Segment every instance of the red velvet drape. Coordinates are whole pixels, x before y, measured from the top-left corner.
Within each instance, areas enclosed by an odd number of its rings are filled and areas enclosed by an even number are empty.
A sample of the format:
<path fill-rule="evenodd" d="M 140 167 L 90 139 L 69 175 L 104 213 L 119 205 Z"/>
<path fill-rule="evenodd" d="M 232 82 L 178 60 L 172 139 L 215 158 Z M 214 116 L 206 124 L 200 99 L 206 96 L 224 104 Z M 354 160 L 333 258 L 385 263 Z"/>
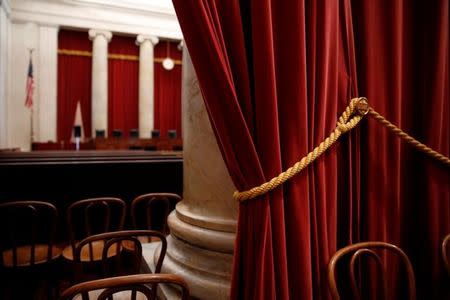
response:
<path fill-rule="evenodd" d="M 238 189 L 244 190 L 267 181 L 292 165 L 322 140 L 334 129 L 338 115 L 352 96 L 356 95 L 355 66 L 350 54 L 353 50 L 351 38 L 347 28 L 351 28 L 348 1 L 309 1 L 305 4 L 291 1 L 260 1 L 252 3 L 233 1 L 204 1 L 200 3 L 187 1 L 173 1 L 201 87 L 209 114 L 229 172 Z M 267 195 L 240 205 L 239 218 L 232 287 L 232 299 L 302 299 L 323 298 L 327 295 L 326 266 L 330 256 L 335 252 L 340 236 L 342 245 L 350 240 L 353 222 L 341 224 L 342 233 L 338 236 L 337 227 L 339 211 L 353 209 L 353 203 L 357 201 L 358 184 L 350 161 L 358 161 L 357 151 L 349 160 L 352 144 L 348 140 L 330 151 L 305 172 Z M 346 211 L 342 214 L 349 218 L 353 212 Z M 347 164 L 339 163 L 343 159 Z"/>
<path fill-rule="evenodd" d="M 77 102 L 80 101 L 83 123 L 85 137 L 91 137 L 91 63 L 92 59 L 90 56 L 58 54 L 57 97 L 57 133 L 58 141 L 68 141 L 71 139 L 75 116 Z M 92 52 L 92 44 L 88 37 L 87 32 L 80 32 L 61 29 L 58 35 L 58 49 Z"/>
<path fill-rule="evenodd" d="M 377 0 L 372 2 L 352 0 L 355 24 L 358 64 L 358 77 L 361 95 L 367 96 L 372 106 L 380 113 L 416 138 L 449 157 L 450 125 L 449 119 L 448 40 L 449 16 L 449 1 L 405 1 Z M 365 240 L 381 240 L 393 243 L 404 249 L 412 261 L 415 272 L 419 299 L 447 299 L 450 295 L 448 278 L 443 270 L 439 247 L 443 237 L 450 232 L 450 210 L 449 173 L 447 168 L 412 149 L 373 120 L 369 120 L 362 136 L 362 152 L 367 154 L 362 161 L 363 169 L 363 189 L 362 225 Z M 391 279 L 398 275 L 394 265 L 390 265 Z M 395 280 L 389 280 L 392 284 L 396 284 Z"/>
<path fill-rule="evenodd" d="M 154 128 L 159 129 L 162 137 L 167 136 L 167 130 L 173 129 L 177 130 L 177 135 L 181 137 L 181 68 L 181 52 L 177 48 L 178 42 L 161 41 L 154 47 L 154 58 L 155 56 L 154 68 Z M 176 61 L 175 67 L 171 70 L 164 69 L 160 60 L 167 58 L 168 49 L 171 58 Z"/>
<path fill-rule="evenodd" d="M 111 136 L 112 131 L 116 129 L 122 130 L 123 136 L 128 137 L 130 129 L 138 128 L 138 95 L 139 73 L 139 63 L 138 59 L 139 53 L 139 48 L 135 43 L 135 38 L 115 35 L 112 39 L 108 46 L 108 51 L 110 55 L 123 55 L 123 57 L 109 58 L 108 61 L 108 135 Z"/>
<path fill-rule="evenodd" d="M 448 156 L 448 2 L 444 0 L 418 5 L 399 1 L 378 0 L 363 4 L 351 0 L 331 1 L 194 1 L 174 0 L 175 8 L 199 81 L 212 124 L 230 175 L 239 190 L 251 188 L 277 175 L 298 160 L 327 136 L 335 126 L 337 117 L 351 97 L 358 95 L 357 78 L 361 85 L 361 95 L 367 95 L 372 106 L 396 123 Z M 331 255 L 339 248 L 349 243 L 372 239 L 383 240 L 399 244 L 411 256 L 418 280 L 419 297 L 432 290 L 436 297 L 442 298 L 443 270 L 439 264 L 438 246 L 443 235 L 449 231 L 449 188 L 448 171 L 403 145 L 372 120 L 364 125 L 361 156 L 357 129 L 301 174 L 267 195 L 240 205 L 232 285 L 232 299 L 327 299 L 326 266 Z M 398 275 L 397 269 L 390 268 L 391 277 Z M 355 56 L 359 67 L 356 74 Z"/>

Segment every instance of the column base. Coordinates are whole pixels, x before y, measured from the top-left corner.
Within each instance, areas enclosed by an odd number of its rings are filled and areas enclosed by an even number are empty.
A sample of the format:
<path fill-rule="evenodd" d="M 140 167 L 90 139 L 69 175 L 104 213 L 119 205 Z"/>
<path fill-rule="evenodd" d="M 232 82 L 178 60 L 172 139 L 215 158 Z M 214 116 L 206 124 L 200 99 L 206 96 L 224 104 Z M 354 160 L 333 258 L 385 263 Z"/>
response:
<path fill-rule="evenodd" d="M 225 240 L 234 240 L 235 233 L 216 231 L 207 229 L 186 223 L 178 218 L 176 212 L 172 212 L 168 219 L 169 227 L 172 228 L 177 227 L 167 238 L 168 245 L 165 259 L 162 268 L 162 273 L 170 273 L 179 275 L 185 279 L 189 286 L 190 292 L 192 297 L 198 299 L 229 299 L 232 263 L 233 259 L 233 254 L 218 250 L 220 243 L 211 243 L 213 249 L 206 249 L 204 243 L 201 246 L 195 245 L 196 240 L 201 240 L 201 237 L 208 236 L 209 240 L 223 241 L 225 236 Z M 177 291 L 170 286 L 165 285 L 161 290 L 167 299 L 172 299 Z M 159 246 L 154 253 L 153 265 L 157 261 L 160 251 Z"/>

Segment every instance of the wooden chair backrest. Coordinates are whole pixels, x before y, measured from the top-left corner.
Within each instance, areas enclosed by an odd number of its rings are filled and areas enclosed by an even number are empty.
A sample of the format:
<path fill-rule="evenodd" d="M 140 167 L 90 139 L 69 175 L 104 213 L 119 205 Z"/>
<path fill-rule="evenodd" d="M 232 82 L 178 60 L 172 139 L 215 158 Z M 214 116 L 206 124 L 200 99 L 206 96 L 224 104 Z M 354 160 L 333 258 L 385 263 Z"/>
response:
<path fill-rule="evenodd" d="M 181 299 L 186 300 L 190 299 L 189 290 L 185 281 L 179 276 L 172 274 L 139 274 L 137 275 L 132 275 L 108 278 L 90 281 L 77 284 L 64 291 L 61 295 L 61 300 L 72 300 L 75 296 L 80 294 L 84 295 L 88 295 L 88 292 L 94 290 L 105 289 L 98 298 L 98 300 L 105 300 L 115 293 L 122 291 L 131 291 L 132 295 L 136 295 L 136 291 L 143 293 L 147 298 L 153 300 L 151 289 L 147 286 L 162 283 L 166 283 L 175 285 L 179 287 L 181 291 Z"/>
<path fill-rule="evenodd" d="M 67 208 L 67 218 L 68 228 L 72 246 L 72 250 L 75 251 L 75 247 L 78 236 L 88 237 L 95 234 L 105 232 L 122 230 L 124 225 L 126 210 L 126 203 L 122 200 L 118 198 L 106 197 L 100 198 L 93 198 L 81 200 L 73 203 Z M 82 216 L 84 220 L 83 220 L 82 224 L 77 223 L 78 218 L 73 218 L 76 213 Z M 103 220 L 99 214 L 92 216 L 91 211 L 95 209 L 98 213 L 99 210 L 103 212 Z M 93 232 L 94 225 L 99 226 L 98 222 L 102 222 L 100 232 Z M 80 235 L 80 231 L 85 234 Z"/>
<path fill-rule="evenodd" d="M 404 264 L 407 275 L 408 287 L 408 295 L 410 300 L 416 300 L 415 279 L 414 272 L 411 264 L 406 254 L 398 247 L 392 244 L 381 242 L 362 242 L 347 246 L 337 251 L 332 257 L 328 265 L 328 280 L 332 298 L 335 300 L 340 300 L 336 277 L 336 266 L 339 260 L 343 258 L 344 256 L 352 254 L 350 261 L 350 283 L 352 294 L 355 299 L 361 299 L 361 295 L 357 283 L 355 267 L 356 261 L 363 255 L 373 258 L 376 264 L 379 269 L 378 272 L 382 278 L 383 289 L 383 295 L 386 295 L 386 281 L 382 274 L 383 266 L 381 257 L 373 250 L 378 249 L 384 249 L 390 251 L 399 256 L 402 263 Z"/>
<path fill-rule="evenodd" d="M 2 229 L 7 231 L 0 236 L 0 266 L 4 265 L 2 252 L 7 249 L 12 251 L 12 268 L 18 267 L 18 247 L 25 245 L 30 249 L 30 257 L 29 266 L 35 265 L 35 248 L 37 243 L 44 243 L 48 246 L 46 261 L 40 261 L 40 263 L 47 262 L 51 260 L 53 256 L 53 246 L 58 218 L 58 213 L 56 208 L 52 203 L 37 201 L 17 201 L 0 204 L 0 217 Z M 40 237 L 45 237 L 41 241 Z"/>
<path fill-rule="evenodd" d="M 148 193 L 150 194 L 145 194 L 138 197 L 133 200 L 131 206 L 131 216 L 134 228 L 138 229 L 142 228 L 141 224 L 145 222 L 146 229 L 158 230 L 168 235 L 167 224 L 167 218 L 169 214 L 175 207 L 175 205 L 182 199 L 179 195 L 171 193 Z M 153 224 L 152 214 L 155 208 L 161 209 L 162 207 L 162 212 L 158 210 L 158 215 L 161 219 L 161 223 L 158 227 Z M 144 222 L 139 222 L 140 220 L 139 216 L 141 216 L 140 212 L 145 211 L 145 218 Z"/>
<path fill-rule="evenodd" d="M 123 231 L 110 232 L 89 236 L 76 245 L 74 253 L 74 261 L 81 264 L 81 251 L 83 247 L 91 245 L 94 241 L 104 241 L 104 244 L 102 256 L 103 271 L 105 275 L 109 275 L 107 261 L 109 251 L 115 246 L 116 255 L 114 256 L 119 259 L 118 264 L 119 268 L 121 263 L 119 254 L 124 241 L 128 241 L 134 243 L 134 259 L 136 260 L 135 273 L 139 272 L 142 255 L 142 249 L 140 241 L 136 238 L 141 237 L 157 237 L 161 242 L 161 249 L 154 273 L 160 273 L 162 265 L 167 249 L 167 242 L 164 234 L 156 231 L 148 230 L 127 230 Z M 91 249 L 89 252 L 90 260 L 93 261 L 93 254 Z"/>

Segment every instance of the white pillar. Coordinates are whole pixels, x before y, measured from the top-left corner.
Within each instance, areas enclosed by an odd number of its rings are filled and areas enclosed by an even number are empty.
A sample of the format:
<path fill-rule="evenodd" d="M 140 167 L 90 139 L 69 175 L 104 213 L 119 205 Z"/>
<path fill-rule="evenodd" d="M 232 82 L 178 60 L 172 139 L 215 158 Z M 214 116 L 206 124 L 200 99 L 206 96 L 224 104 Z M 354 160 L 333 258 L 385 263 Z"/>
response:
<path fill-rule="evenodd" d="M 91 98 L 92 104 L 92 136 L 95 137 L 95 130 L 105 130 L 105 136 L 107 136 L 108 116 L 108 43 L 112 37 L 112 33 L 108 31 L 90 29 L 89 32 L 89 39 L 93 41 L 92 62 L 92 94 Z"/>
<path fill-rule="evenodd" d="M 156 37 L 152 36 L 138 35 L 135 43 L 140 46 L 139 65 L 139 134 L 141 138 L 148 138 L 151 136 L 151 132 L 154 128 L 154 47 L 160 40 Z"/>
<path fill-rule="evenodd" d="M 58 26 L 49 26 L 39 25 L 39 66 L 41 66 L 38 71 L 39 73 L 39 100 L 38 119 L 39 127 L 38 125 L 39 132 L 36 134 L 41 142 L 56 141 L 57 135 L 57 59 L 58 37 Z"/>
<path fill-rule="evenodd" d="M 187 282 L 194 299 L 229 299 L 231 274 L 234 244 L 237 221 L 238 205 L 232 198 L 235 188 L 228 173 L 211 126 L 192 63 L 185 48 L 183 55 L 182 121 L 183 135 L 183 200 L 176 206 L 176 210 L 169 215 L 168 222 L 170 229 L 170 234 L 167 239 L 168 243 L 167 253 L 162 268 L 162 273 L 172 273 L 181 275 Z M 167 299 L 172 299 L 172 290 L 161 287 Z M 154 258 L 160 253 L 156 251 Z"/>
<path fill-rule="evenodd" d="M 7 103 L 8 71 L 8 65 L 10 54 L 10 10 L 9 1 L 0 1 L 0 148 L 8 148 L 7 128 L 8 122 L 8 115 L 7 113 L 8 109 Z"/>

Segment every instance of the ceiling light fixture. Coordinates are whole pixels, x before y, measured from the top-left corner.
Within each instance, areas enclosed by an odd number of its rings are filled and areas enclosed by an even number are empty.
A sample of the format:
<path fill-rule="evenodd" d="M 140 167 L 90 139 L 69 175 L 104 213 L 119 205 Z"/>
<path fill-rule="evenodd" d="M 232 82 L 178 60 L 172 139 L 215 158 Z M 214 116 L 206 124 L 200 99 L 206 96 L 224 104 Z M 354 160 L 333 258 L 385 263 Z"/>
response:
<path fill-rule="evenodd" d="M 169 71 L 173 69 L 174 67 L 174 61 L 171 57 L 170 59 L 169 46 L 169 41 L 167 41 L 167 54 L 166 58 L 162 61 L 162 64 L 163 68 Z"/>

